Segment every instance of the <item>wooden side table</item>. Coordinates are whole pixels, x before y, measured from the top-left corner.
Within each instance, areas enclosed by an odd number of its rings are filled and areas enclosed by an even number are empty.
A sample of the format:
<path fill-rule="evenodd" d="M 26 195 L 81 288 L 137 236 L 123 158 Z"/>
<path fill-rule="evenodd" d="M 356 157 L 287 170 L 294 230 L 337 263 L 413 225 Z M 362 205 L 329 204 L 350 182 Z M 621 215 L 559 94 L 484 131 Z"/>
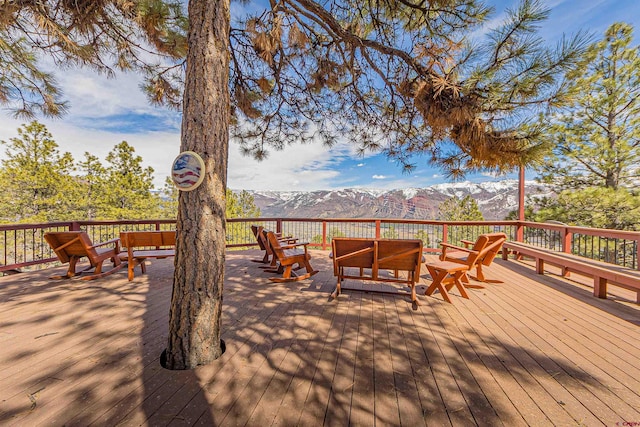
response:
<path fill-rule="evenodd" d="M 469 267 L 466 265 L 448 261 L 440 261 L 425 264 L 433 280 L 432 284 L 425 290 L 425 295 L 432 295 L 436 289 L 440 292 L 444 300 L 452 304 L 448 291 L 455 285 L 458 289 L 462 297 L 469 299 L 469 297 L 461 281 L 461 277 L 467 272 Z"/>

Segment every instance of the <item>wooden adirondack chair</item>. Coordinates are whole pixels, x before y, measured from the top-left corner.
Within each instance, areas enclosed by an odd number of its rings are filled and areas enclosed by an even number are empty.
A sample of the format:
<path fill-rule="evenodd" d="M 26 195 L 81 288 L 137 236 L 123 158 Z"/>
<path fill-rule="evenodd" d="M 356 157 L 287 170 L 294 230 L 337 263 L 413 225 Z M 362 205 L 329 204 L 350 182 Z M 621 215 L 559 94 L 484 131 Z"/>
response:
<path fill-rule="evenodd" d="M 466 241 L 469 244 L 473 243 L 473 248 L 459 247 L 443 243 L 443 251 L 438 262 L 426 263 L 427 268 L 432 278 L 432 283 L 424 293 L 430 296 L 436 289 L 440 292 L 444 300 L 451 303 L 448 292 L 454 285 L 463 297 L 469 299 L 465 287 L 476 288 L 483 286 L 469 284 L 468 272 L 475 267 L 478 272 L 478 278 L 486 281 L 482 272 L 482 266 L 490 265 L 507 238 L 504 233 L 487 233 L 479 236 L 475 243 Z"/>
<path fill-rule="evenodd" d="M 504 242 L 506 241 L 507 237 L 505 233 L 499 232 L 497 233 L 488 233 L 480 235 L 475 242 L 467 240 L 462 240 L 464 247 L 457 246 L 445 243 L 441 243 L 442 249 L 440 256 L 440 260 L 469 265 L 469 271 L 476 267 L 476 280 L 483 282 L 487 282 L 483 272 L 483 266 L 488 267 L 500 251 Z M 469 280 L 466 273 L 461 280 L 468 286 Z M 473 262 L 469 259 L 472 255 Z"/>
<path fill-rule="evenodd" d="M 271 250 L 264 238 L 262 231 L 264 227 L 255 225 L 252 225 L 251 228 L 260 249 L 264 251 L 264 255 L 262 260 L 251 260 L 254 262 L 269 263 L 269 259 L 271 254 Z"/>
<path fill-rule="evenodd" d="M 506 233 L 488 233 L 479 235 L 475 242 L 467 240 L 463 240 L 464 247 L 452 245 L 447 243 L 441 243 L 442 249 L 439 260 L 452 262 L 469 266 L 469 270 L 476 269 L 476 279 L 481 282 L 488 282 L 482 270 L 482 266 L 489 267 L 507 239 Z M 460 280 L 468 287 L 481 287 L 483 286 L 469 284 L 469 277 L 466 272 L 460 276 Z"/>
<path fill-rule="evenodd" d="M 270 262 L 270 257 L 272 256 L 273 252 L 269 243 L 267 239 L 266 234 L 269 230 L 265 230 L 263 226 L 253 225 L 252 224 L 251 228 L 260 249 L 264 251 L 264 255 L 262 260 L 251 260 L 254 262 L 265 263 L 263 264 L 271 263 L 271 267 L 275 267 L 275 260 Z M 279 241 L 289 244 L 297 242 L 297 238 L 293 238 L 292 236 L 282 237 L 280 233 L 274 233 Z"/>
<path fill-rule="evenodd" d="M 270 231 L 266 233 L 268 242 L 273 252 L 274 260 L 277 262 L 278 268 L 271 271 L 283 274 L 282 277 L 269 279 L 274 282 L 286 282 L 303 280 L 315 275 L 319 271 L 313 269 L 309 261 L 311 257 L 307 250 L 308 242 L 288 243 L 280 241 L 274 233 Z M 306 273 L 302 275 L 298 275 L 295 271 L 303 267 L 306 269 Z M 297 264 L 299 267 L 294 270 L 293 266 Z"/>
<path fill-rule="evenodd" d="M 64 232 L 49 232 L 45 233 L 44 237 L 63 264 L 69 263 L 69 267 L 66 275 L 60 276 L 52 276 L 51 279 L 61 279 L 74 277 L 78 274 L 88 270 L 94 268 L 93 274 L 82 277 L 82 280 L 91 280 L 111 274 L 123 267 L 126 264 L 121 262 L 120 256 L 120 240 L 118 238 L 96 244 L 92 243 L 90 238 L 86 232 L 82 231 L 68 231 Z M 91 266 L 76 273 L 76 264 L 83 257 L 87 257 Z M 102 265 L 105 260 L 111 260 L 114 268 L 102 273 Z"/>

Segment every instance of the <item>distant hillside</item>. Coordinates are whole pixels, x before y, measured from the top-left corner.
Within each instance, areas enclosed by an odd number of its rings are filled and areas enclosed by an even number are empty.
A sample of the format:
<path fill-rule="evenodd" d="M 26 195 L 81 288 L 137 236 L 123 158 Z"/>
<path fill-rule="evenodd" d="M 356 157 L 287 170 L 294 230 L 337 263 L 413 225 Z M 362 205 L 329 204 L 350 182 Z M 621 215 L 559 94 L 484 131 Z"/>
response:
<path fill-rule="evenodd" d="M 509 212 L 518 209 L 518 180 L 506 180 L 498 182 L 473 183 L 467 182 L 440 184 L 425 188 L 414 188 L 398 190 L 347 189 L 339 190 L 326 190 L 303 192 L 253 191 L 254 200 L 264 217 L 307 218 L 378 218 L 437 219 L 438 205 L 448 198 L 454 196 L 461 198 L 469 194 L 476 200 L 486 220 L 502 220 Z M 525 191 L 527 199 L 552 195 L 548 188 L 532 181 L 527 181 Z"/>

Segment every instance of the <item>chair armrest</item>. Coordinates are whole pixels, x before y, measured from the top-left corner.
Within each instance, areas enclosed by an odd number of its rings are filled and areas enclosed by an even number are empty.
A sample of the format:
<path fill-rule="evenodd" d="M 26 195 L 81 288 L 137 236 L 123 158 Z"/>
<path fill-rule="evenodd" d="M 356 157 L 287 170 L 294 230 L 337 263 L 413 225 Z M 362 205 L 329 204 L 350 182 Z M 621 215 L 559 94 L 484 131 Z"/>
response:
<path fill-rule="evenodd" d="M 286 245 L 281 244 L 281 248 L 286 249 L 290 249 L 294 248 L 298 246 L 305 246 L 305 247 L 311 243 L 307 242 L 296 242 L 298 243 L 284 244 Z"/>
<path fill-rule="evenodd" d="M 442 243 L 440 244 L 442 247 L 443 251 L 445 251 L 448 249 L 457 250 L 472 253 L 470 252 L 475 252 L 475 251 L 469 248 L 458 246 L 446 243 Z"/>
<path fill-rule="evenodd" d="M 469 246 L 473 246 L 475 243 L 475 242 L 467 240 L 462 239 L 461 242 L 464 246 L 468 248 Z"/>
<path fill-rule="evenodd" d="M 278 242 L 279 241 L 283 243 L 292 244 L 297 242 L 298 240 L 298 238 L 290 237 L 281 237 L 283 238 L 278 238 Z"/>
<path fill-rule="evenodd" d="M 120 243 L 120 238 L 115 238 L 104 242 L 102 242 L 92 245 L 94 246 L 91 247 L 95 248 L 112 244 L 115 244 L 115 246 L 118 250 L 119 253 Z"/>
<path fill-rule="evenodd" d="M 442 251 L 439 257 L 440 261 L 444 261 L 446 257 L 447 250 L 450 249 L 454 251 L 460 251 L 468 253 L 476 252 L 471 249 L 450 244 L 446 243 L 440 243 Z"/>

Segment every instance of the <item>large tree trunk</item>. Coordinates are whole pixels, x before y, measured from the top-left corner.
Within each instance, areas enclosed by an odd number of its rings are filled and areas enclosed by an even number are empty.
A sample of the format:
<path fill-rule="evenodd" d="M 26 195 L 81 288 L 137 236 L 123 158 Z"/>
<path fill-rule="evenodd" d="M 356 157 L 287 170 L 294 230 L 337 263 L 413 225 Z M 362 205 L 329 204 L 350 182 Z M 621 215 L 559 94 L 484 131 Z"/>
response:
<path fill-rule="evenodd" d="M 229 76 L 229 27 L 230 23 L 229 0 L 214 1 L 200 0 L 189 0 L 190 28 L 188 38 L 189 48 L 188 52 L 181 137 L 181 151 L 194 151 L 204 159 L 206 173 L 203 183 L 195 190 L 180 193 L 177 226 L 175 268 L 170 316 L 169 335 L 165 366 L 170 369 L 189 369 L 212 362 L 222 354 L 220 326 L 225 256 L 225 194 L 228 150 L 229 102 L 228 80 Z"/>

